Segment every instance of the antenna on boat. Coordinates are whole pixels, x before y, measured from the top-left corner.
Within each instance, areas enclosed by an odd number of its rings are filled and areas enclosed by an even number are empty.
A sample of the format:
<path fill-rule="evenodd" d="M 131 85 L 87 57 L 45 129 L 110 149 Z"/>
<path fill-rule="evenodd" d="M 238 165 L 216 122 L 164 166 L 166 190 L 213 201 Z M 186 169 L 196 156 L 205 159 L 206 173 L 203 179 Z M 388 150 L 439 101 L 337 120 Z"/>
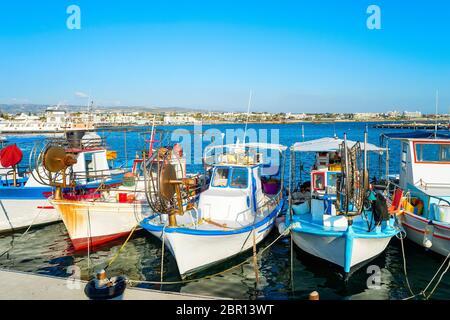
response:
<path fill-rule="evenodd" d="M 302 139 L 304 143 L 305 139 L 304 126 L 302 123 Z"/>
<path fill-rule="evenodd" d="M 439 92 L 440 91 L 436 90 L 436 94 L 435 109 L 435 130 L 434 135 L 436 139 L 437 137 L 438 121 L 438 104 L 439 96 Z"/>
<path fill-rule="evenodd" d="M 246 138 L 247 129 L 249 118 L 250 110 L 252 98 L 252 90 L 250 90 L 249 98 L 248 103 L 247 113 L 247 117 L 245 125 L 244 136 L 243 141 L 243 145 L 245 148 Z"/>

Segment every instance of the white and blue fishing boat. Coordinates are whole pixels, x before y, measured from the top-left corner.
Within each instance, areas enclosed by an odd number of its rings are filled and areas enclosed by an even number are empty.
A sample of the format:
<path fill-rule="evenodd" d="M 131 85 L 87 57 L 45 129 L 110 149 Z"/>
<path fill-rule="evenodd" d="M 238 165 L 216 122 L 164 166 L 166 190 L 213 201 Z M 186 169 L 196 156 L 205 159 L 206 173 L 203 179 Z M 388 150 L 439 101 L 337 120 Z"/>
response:
<path fill-rule="evenodd" d="M 32 171 L 19 172 L 18 166 L 22 158 L 21 150 L 15 145 L 4 147 L 0 161 L 12 157 L 11 152 L 15 153 L 16 163 L 12 165 L 0 166 L 0 232 L 7 232 L 29 227 L 31 225 L 36 226 L 56 222 L 62 219 L 48 199 L 54 191 L 47 181 L 48 177 L 44 174 L 41 162 L 35 162 Z M 64 198 L 76 198 L 85 197 L 88 192 L 95 191 L 101 184 L 112 185 L 121 183 L 120 174 L 109 167 L 106 147 L 102 146 L 99 135 L 88 133 L 76 139 L 69 135 L 64 141 L 66 145 L 65 150 L 77 159 L 70 173 L 76 183 L 63 190 Z"/>
<path fill-rule="evenodd" d="M 189 187 L 192 183 L 187 179 L 178 179 L 176 169 L 165 158 L 152 162 L 164 164 L 156 170 L 157 174 L 148 178 L 151 183 L 159 185 L 154 194 L 149 193 L 149 203 L 156 215 L 142 220 L 141 226 L 155 236 L 162 240 L 176 259 L 180 275 L 184 277 L 250 249 L 263 240 L 270 232 L 278 215 L 283 207 L 283 176 L 284 168 L 283 163 L 286 146 L 274 144 L 250 143 L 243 145 L 224 145 L 205 148 L 204 162 L 210 178 L 207 186 L 198 193 L 194 192 L 190 201 L 183 195 L 190 194 Z M 271 159 L 277 159 L 268 162 L 267 153 L 271 152 Z"/>
<path fill-rule="evenodd" d="M 309 254 L 328 261 L 340 267 L 344 274 L 345 280 L 359 266 L 383 252 L 392 237 L 398 233 L 394 219 L 388 214 L 385 200 L 382 195 L 369 190 L 367 163 L 367 152 L 383 152 L 384 150 L 368 143 L 362 143 L 347 140 L 344 136 L 344 140 L 336 138 L 325 138 L 297 143 L 291 147 L 291 177 L 289 197 L 289 213 L 286 218 L 285 224 L 280 224 L 279 229 L 290 227 L 293 240 L 298 247 Z M 315 154 L 315 163 L 307 177 L 311 180 L 306 182 L 302 181 L 303 165 L 301 159 L 297 159 L 298 154 L 311 153 Z"/>
<path fill-rule="evenodd" d="M 381 135 L 381 145 L 388 145 L 390 141 L 400 141 L 400 164 L 398 181 L 389 180 L 388 184 L 393 196 L 393 205 L 392 209 L 397 211 L 402 225 L 409 240 L 432 251 L 447 257 L 450 252 L 450 133 L 444 132 L 413 131 L 415 132 L 387 133 Z"/>

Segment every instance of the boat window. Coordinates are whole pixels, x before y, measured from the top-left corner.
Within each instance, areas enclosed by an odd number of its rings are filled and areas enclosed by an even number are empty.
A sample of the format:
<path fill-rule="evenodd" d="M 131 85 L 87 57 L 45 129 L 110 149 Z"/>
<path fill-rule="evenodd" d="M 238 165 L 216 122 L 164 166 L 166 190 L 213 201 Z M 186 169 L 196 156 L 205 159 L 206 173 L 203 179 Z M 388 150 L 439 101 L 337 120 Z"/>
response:
<path fill-rule="evenodd" d="M 216 168 L 213 179 L 212 186 L 215 187 L 226 187 L 228 184 L 228 180 L 230 168 Z"/>
<path fill-rule="evenodd" d="M 450 144 L 440 143 L 415 143 L 415 158 L 416 162 L 437 162 L 446 163 L 450 162 Z"/>
<path fill-rule="evenodd" d="M 246 168 L 233 168 L 231 177 L 230 186 L 236 188 L 247 188 L 248 184 L 248 169 Z"/>
<path fill-rule="evenodd" d="M 314 190 L 324 190 L 325 188 L 325 173 L 323 172 L 317 172 L 313 173 L 313 186 Z"/>

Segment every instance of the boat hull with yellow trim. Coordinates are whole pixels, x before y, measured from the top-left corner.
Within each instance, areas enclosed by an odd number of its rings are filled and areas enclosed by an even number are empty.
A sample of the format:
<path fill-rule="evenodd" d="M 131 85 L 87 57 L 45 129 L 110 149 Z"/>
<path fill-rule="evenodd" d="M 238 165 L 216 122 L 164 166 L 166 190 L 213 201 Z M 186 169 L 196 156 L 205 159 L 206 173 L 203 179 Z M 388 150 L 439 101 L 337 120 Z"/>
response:
<path fill-rule="evenodd" d="M 137 200 L 130 202 L 120 202 L 115 199 L 110 198 L 109 201 L 97 201 L 91 200 L 87 201 L 69 200 L 50 200 L 60 215 L 65 225 L 72 243 L 75 250 L 80 250 L 101 245 L 111 241 L 128 235 L 135 226 L 151 211 L 146 202 Z"/>

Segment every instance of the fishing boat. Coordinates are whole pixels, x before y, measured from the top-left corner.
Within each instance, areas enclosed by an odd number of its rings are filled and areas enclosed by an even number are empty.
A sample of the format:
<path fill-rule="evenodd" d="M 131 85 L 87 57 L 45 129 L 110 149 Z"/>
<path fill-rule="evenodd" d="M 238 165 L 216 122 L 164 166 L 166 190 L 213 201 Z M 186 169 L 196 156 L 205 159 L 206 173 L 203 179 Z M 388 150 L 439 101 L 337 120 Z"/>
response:
<path fill-rule="evenodd" d="M 23 152 L 15 145 L 10 145 L 0 150 L 0 232 L 7 232 L 23 228 L 56 222 L 62 219 L 48 199 L 54 193 L 49 181 L 49 176 L 45 174 L 42 161 L 35 156 L 36 149 L 32 151 L 30 157 L 34 159 L 31 172 L 19 172 L 18 165 L 22 162 Z M 49 144 L 60 144 L 65 145 L 64 150 L 75 158 L 76 162 L 69 173 L 73 177 L 74 185 L 67 184 L 62 193 L 65 198 L 74 197 L 84 197 L 104 184 L 109 185 L 120 184 L 121 180 L 115 177 L 121 174 L 120 170 L 116 171 L 109 168 L 108 164 L 107 149 L 100 145 L 99 136 L 91 133 L 78 132 L 74 140 L 70 132 L 65 139 L 50 140 Z M 61 175 L 55 179 L 61 181 Z"/>
<path fill-rule="evenodd" d="M 134 165 L 132 172 L 125 173 L 123 177 L 123 183 L 117 187 L 102 188 L 88 195 L 70 197 L 66 196 L 60 199 L 53 197 L 49 200 L 61 217 L 67 230 L 70 239 L 75 250 L 89 249 L 128 235 L 133 229 L 151 210 L 148 205 L 144 191 L 144 180 L 137 173 Z"/>
<path fill-rule="evenodd" d="M 152 190 L 158 186 L 146 186 L 143 172 L 148 167 L 152 165 L 154 148 L 155 136 L 159 135 L 158 141 L 164 141 L 164 133 L 153 128 L 149 142 L 149 149 L 143 153 L 143 158 L 137 158 L 132 160 L 131 172 L 124 173 L 123 183 L 119 186 L 113 188 L 101 189 L 87 197 L 59 198 L 54 197 L 49 200 L 60 214 L 65 225 L 72 243 L 75 250 L 89 249 L 128 235 L 146 217 L 153 213 L 148 203 L 145 189 Z M 174 165 L 177 169 L 180 178 L 186 178 L 186 160 L 183 154 L 183 150 L 179 144 L 166 148 L 171 150 Z"/>
<path fill-rule="evenodd" d="M 189 194 L 193 182 L 189 179 L 177 179 L 174 167 L 166 160 L 171 160 L 163 153 L 159 162 L 163 164 L 157 171 L 158 175 L 149 178 L 149 181 L 158 182 L 160 187 L 157 193 L 150 195 L 150 205 L 153 209 L 154 215 L 143 220 L 141 226 L 153 235 L 162 240 L 176 259 L 179 272 L 182 278 L 220 262 L 254 247 L 269 234 L 283 206 L 283 179 L 285 146 L 274 144 L 250 143 L 213 146 L 205 148 L 203 160 L 210 179 L 205 190 L 194 191 L 194 195 Z M 274 159 L 265 157 L 268 151 L 274 154 Z M 187 206 L 181 206 L 183 198 Z"/>
<path fill-rule="evenodd" d="M 385 151 L 367 142 L 367 134 L 365 143 L 362 143 L 334 137 L 295 143 L 290 149 L 291 153 L 291 178 L 289 197 L 289 211 L 284 224 L 280 224 L 279 229 L 291 228 L 291 236 L 295 244 L 306 253 L 336 264 L 347 280 L 353 271 L 385 250 L 391 238 L 398 233 L 394 219 L 387 211 L 386 200 L 382 195 L 371 190 L 368 181 L 367 152 L 381 152 Z M 306 153 L 315 154 L 315 162 L 304 180 L 304 166 L 302 162 L 301 155 Z"/>
<path fill-rule="evenodd" d="M 392 140 L 400 140 L 400 164 L 398 181 L 388 181 L 394 187 L 392 191 L 393 197 L 393 204 L 392 209 L 397 212 L 408 239 L 436 253 L 447 256 L 450 251 L 450 134 L 441 132 L 414 131 L 416 132 L 382 134 L 380 143 L 385 144 Z"/>

